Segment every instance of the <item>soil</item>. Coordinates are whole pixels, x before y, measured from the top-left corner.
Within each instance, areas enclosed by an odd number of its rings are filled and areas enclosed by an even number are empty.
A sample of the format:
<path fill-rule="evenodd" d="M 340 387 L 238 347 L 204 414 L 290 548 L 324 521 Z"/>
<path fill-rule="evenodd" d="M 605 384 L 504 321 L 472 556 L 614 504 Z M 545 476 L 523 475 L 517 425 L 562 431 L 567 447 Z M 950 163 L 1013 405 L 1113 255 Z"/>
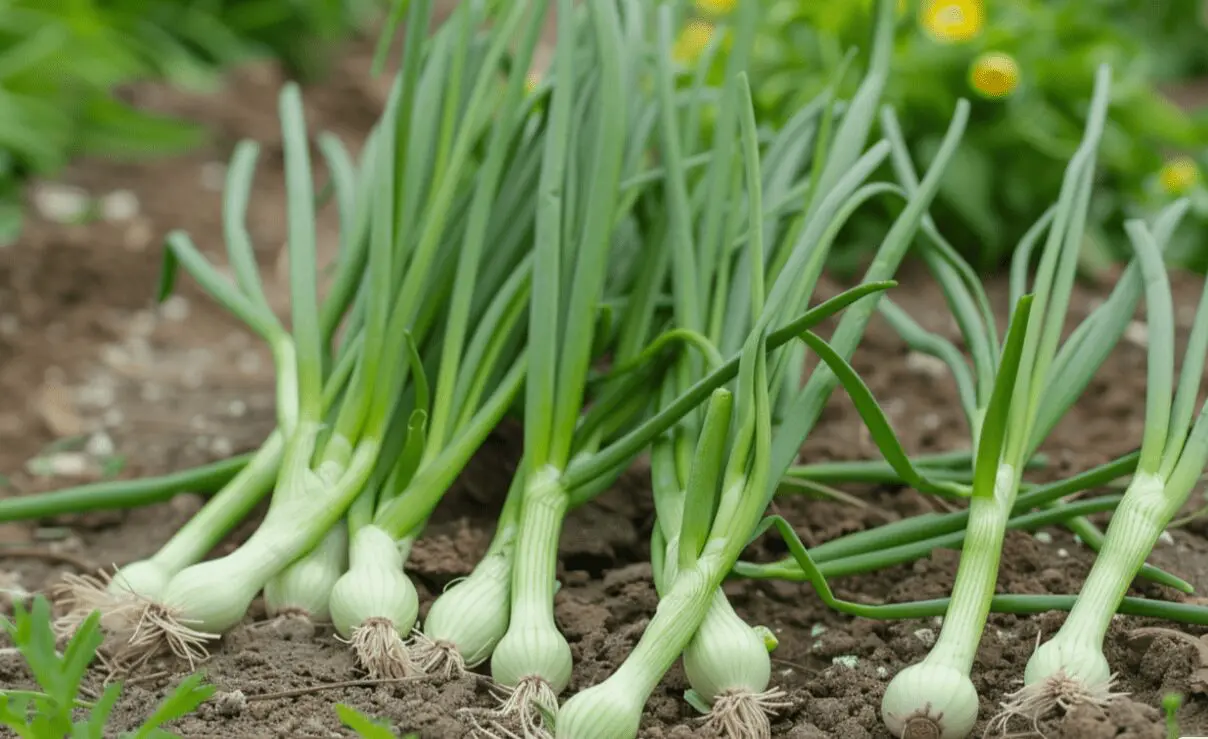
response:
<path fill-rule="evenodd" d="M 181 227 L 210 255 L 221 255 L 220 195 L 214 176 L 237 138 L 253 138 L 265 147 L 249 223 L 274 300 L 281 299 L 284 197 L 274 98 L 282 77 L 270 65 L 241 70 L 221 94 L 189 95 L 142 87 L 136 93 L 154 108 L 195 116 L 215 132 L 213 145 L 186 158 L 148 164 L 80 163 L 62 178 L 97 195 L 124 188 L 138 196 L 139 210 L 133 217 L 70 227 L 37 219 L 18 243 L 0 252 L 0 471 L 7 475 L 1 496 L 33 493 L 112 473 L 131 478 L 168 472 L 254 448 L 274 424 L 271 358 L 253 337 L 182 278 L 179 298 L 153 306 L 161 236 Z M 260 606 L 218 646 L 203 670 L 220 693 L 172 729 L 187 737 L 346 737 L 332 706 L 340 701 L 426 737 L 466 737 L 469 726 L 456 709 L 494 705 L 486 678 L 468 677 L 449 683 L 362 684 L 348 650 L 327 627 L 266 625 Z M 806 585 L 731 581 L 727 588 L 740 615 L 777 633 L 774 684 L 787 691 L 791 705 L 773 720 L 775 737 L 857 739 L 888 737 L 878 720 L 879 700 L 890 675 L 925 654 L 938 620 L 882 622 L 851 618 L 829 611 Z M 645 475 L 635 469 L 599 499 L 570 516 L 563 539 L 556 619 L 573 646 L 576 667 L 571 692 L 602 680 L 631 649 L 657 604 L 647 557 L 652 512 Z M 1105 647 L 1127 697 L 1106 713 L 1080 709 L 1040 727 L 1049 738 L 1166 737 L 1160 701 L 1169 691 L 1187 694 L 1178 716 L 1183 733 L 1208 734 L 1208 703 L 1197 651 L 1185 638 L 1129 639 L 1131 629 L 1165 623 L 1118 617 Z M 188 493 L 163 504 L 127 512 L 75 515 L 34 523 L 0 524 L 0 577 L 30 590 L 46 588 L 75 566 L 99 567 L 149 556 L 202 502 Z M 487 545 L 519 448 L 515 427 L 505 427 L 492 437 L 435 515 L 409 566 L 426 608 L 440 588 L 469 571 Z M 854 359 L 856 367 L 885 406 L 906 448 L 915 453 L 967 446 L 953 387 L 877 321 Z M 1092 467 L 1135 447 L 1142 423 L 1145 355 L 1138 335 L 1130 333 L 1046 446 L 1052 464 L 1037 479 Z M 1041 538 L 1017 531 L 1008 534 L 998 590 L 1015 593 L 1076 593 L 1093 557 L 1062 528 Z M 809 544 L 945 505 L 908 489 L 856 489 L 862 506 L 801 497 L 778 500 L 778 507 Z M 1016 686 L 1038 635 L 1053 633 L 1063 616 L 992 616 L 973 669 L 985 719 Z M 311 124 L 358 144 L 385 100 L 382 81 L 369 81 L 367 50 L 353 49 L 331 82 L 305 90 Z M 916 563 L 834 583 L 840 597 L 867 603 L 946 596 L 956 570 L 957 552 L 939 551 Z M 848 400 L 839 392 L 802 452 L 809 461 L 873 457 L 875 451 Z M 650 700 L 640 734 L 649 738 L 703 736 L 699 719 L 682 699 L 686 679 L 676 666 Z M 135 727 L 188 670 L 165 658 L 128 681 L 112 729 Z M 1208 524 L 1194 521 L 1157 548 L 1151 560 L 1208 590 Z M 925 325 L 956 335 L 939 292 L 918 266 L 908 264 L 894 298 Z M 1187 329 L 1200 287 L 1197 279 L 1175 275 L 1181 329 Z M 0 685 L 26 685 L 30 678 L 16 658 L 0 650 Z M 1078 290 L 1071 311 L 1080 318 L 1104 295 L 1101 287 Z M 320 238 L 328 254 L 337 227 L 329 207 L 320 216 Z M 771 559 L 784 550 L 769 542 L 752 548 L 748 558 Z M 1136 594 L 1177 600 L 1172 591 L 1141 583 Z M 989 277 L 996 305 L 1005 303 L 1005 280 Z M 251 521 L 219 549 L 227 552 L 255 526 Z M 50 461 L 52 476 L 30 460 Z M 1205 503 L 1197 490 L 1189 507 Z"/>

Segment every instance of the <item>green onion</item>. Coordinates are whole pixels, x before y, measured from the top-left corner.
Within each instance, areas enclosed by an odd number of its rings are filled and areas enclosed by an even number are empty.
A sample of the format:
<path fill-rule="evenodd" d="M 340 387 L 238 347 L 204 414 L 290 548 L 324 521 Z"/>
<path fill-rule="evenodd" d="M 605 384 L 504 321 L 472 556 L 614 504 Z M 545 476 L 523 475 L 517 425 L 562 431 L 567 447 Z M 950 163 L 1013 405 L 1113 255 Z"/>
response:
<path fill-rule="evenodd" d="M 747 302 L 747 310 L 735 316 L 759 316 L 742 347 L 737 393 L 715 390 L 700 428 L 655 443 L 652 464 L 659 522 L 652 550 L 661 605 L 635 649 L 617 671 L 604 682 L 574 696 L 560 711 L 556 724 L 558 737 L 635 737 L 644 703 L 670 665 L 681 652 L 696 701 L 709 711 L 711 724 L 737 736 L 767 736 L 770 732 L 766 712 L 777 705 L 777 692 L 766 689 L 771 670 L 763 638 L 735 615 L 718 588 L 757 525 L 776 483 L 768 478 L 769 468 L 775 469 L 771 403 L 781 372 L 793 362 L 766 356 L 769 325 L 806 300 L 838 226 L 867 198 L 856 190 L 888 150 L 881 144 L 862 157 L 848 156 L 846 149 L 864 144 L 852 133 L 841 141 L 845 151 L 833 161 L 849 171 L 829 177 L 827 197 L 818 199 L 815 218 L 804 227 L 765 301 L 763 220 L 751 219 L 749 247 L 742 262 L 749 285 L 734 292 Z M 688 268 L 694 254 L 686 237 L 688 205 L 677 195 L 675 146 L 668 161 L 673 226 L 677 323 L 689 332 L 700 316 L 693 316 L 698 271 Z M 742 94 L 742 124 L 749 214 L 762 214 L 761 174 L 755 126 L 745 75 L 738 75 L 735 88 Z M 923 212 L 958 141 L 966 113 L 962 106 L 930 174 L 926 187 L 889 240 L 889 253 L 903 251 L 905 226 Z M 881 29 L 891 28 L 892 5 L 882 2 Z M 887 65 L 888 32 L 881 31 L 878 58 Z M 874 73 L 863 98 L 866 109 L 880 82 Z M 755 13 L 750 9 L 739 21 L 739 38 Z M 664 391 L 663 412 L 675 407 L 674 394 Z M 660 17 L 664 45 L 668 44 L 668 12 Z M 736 424 L 731 429 L 731 405 L 739 398 Z M 679 387 L 692 385 L 690 369 Z M 888 256 L 881 271 L 892 270 Z"/>
<path fill-rule="evenodd" d="M 1145 288 L 1149 331 L 1146 415 L 1138 467 L 1108 527 L 1106 538 L 1068 618 L 1054 637 L 1038 647 L 1026 666 L 1023 688 L 1009 696 L 994 724 L 1004 727 L 1014 715 L 1033 721 L 1060 706 L 1065 708 L 1082 703 L 1104 705 L 1115 697 L 1111 690 L 1115 678 L 1103 653 L 1103 643 L 1111 621 L 1132 582 L 1169 522 L 1183 506 L 1208 464 L 1208 405 L 1192 423 L 1208 345 L 1208 283 L 1197 311 L 1176 391 L 1174 376 L 1175 317 L 1169 282 L 1157 240 L 1143 221 L 1131 220 L 1124 227 L 1134 248 Z"/>
<path fill-rule="evenodd" d="M 899 672 L 889 684 L 882 702 L 882 718 L 896 737 L 967 737 L 979 713 L 977 695 L 969 674 L 993 596 L 1004 532 L 1019 489 L 1024 464 L 1034 451 L 1042 400 L 1048 401 L 1050 371 L 1056 357 L 1089 204 L 1096 149 L 1103 130 L 1111 74 L 1105 66 L 1098 73 L 1086 134 L 1066 173 L 1065 182 L 1041 260 L 1034 295 L 1020 295 L 996 369 L 985 362 L 975 368 L 978 401 L 969 421 L 977 450 L 967 534 L 949 608 L 938 640 L 926 659 Z M 958 295 L 971 289 L 957 270 L 934 270 L 948 292 Z M 994 328 L 990 321 L 981 330 L 970 325 L 963 328 L 992 349 Z M 1077 382 L 1083 378 L 1058 378 L 1057 382 Z"/>

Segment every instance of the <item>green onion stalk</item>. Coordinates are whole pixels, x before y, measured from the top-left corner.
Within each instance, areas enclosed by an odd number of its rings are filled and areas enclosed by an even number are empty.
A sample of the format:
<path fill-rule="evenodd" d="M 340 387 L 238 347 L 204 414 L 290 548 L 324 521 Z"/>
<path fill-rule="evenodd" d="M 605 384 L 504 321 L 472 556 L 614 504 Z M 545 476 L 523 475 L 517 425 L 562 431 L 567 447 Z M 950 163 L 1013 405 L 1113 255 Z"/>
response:
<path fill-rule="evenodd" d="M 685 159 L 695 131 L 685 129 L 678 118 L 673 92 L 674 69 L 671 57 L 673 10 L 664 4 L 658 8 L 657 90 L 667 204 L 659 206 L 665 214 L 662 235 L 671 248 L 674 330 L 691 337 L 703 358 L 690 354 L 678 360 L 662 386 L 660 407 L 665 409 L 707 371 L 714 371 L 723 363 L 716 347 L 722 340 L 722 318 L 731 260 L 737 251 L 730 243 L 745 219 L 756 224 L 762 219 L 746 217 L 763 209 L 758 197 L 753 203 L 741 198 L 742 172 L 734 169 L 736 115 L 724 114 L 719 120 L 706 176 L 698 181 L 696 195 L 690 194 Z M 695 692 L 706 697 L 705 711 L 712 705 L 722 709 L 712 717 L 720 724 L 750 715 L 743 723 L 755 725 L 778 696 L 768 689 L 770 662 L 761 638 L 735 614 L 719 588 L 704 623 L 733 637 L 707 640 L 711 647 L 706 659 L 686 660 L 689 680 Z M 664 598 L 674 581 L 685 495 L 691 474 L 692 447 L 702 429 L 692 413 L 667 435 L 654 439 L 651 457 L 652 481 L 658 515 L 652 551 L 656 588 Z M 557 722 L 559 735 L 632 735 L 637 732 L 630 719 L 604 727 L 589 691 L 584 698 L 572 698 Z M 741 77 L 753 30 L 754 8 L 748 8 L 741 16 L 727 71 L 729 82 L 720 97 L 720 110 L 734 112 L 742 101 Z M 600 699 L 617 703 L 611 714 L 637 720 L 648 696 L 641 681 Z M 732 395 L 720 389 L 714 400 L 713 431 L 724 442 Z M 705 76 L 699 71 L 712 61 L 708 52 L 699 62 L 692 92 L 700 100 Z M 750 207 L 726 208 L 728 197 Z M 744 123 L 744 134 L 754 130 Z M 711 290 L 702 296 L 702 286 Z"/>
<path fill-rule="evenodd" d="M 1164 530 L 1186 501 L 1208 464 L 1208 405 L 1193 419 L 1208 346 L 1208 289 L 1204 290 L 1194 321 L 1176 389 L 1175 376 L 1175 317 L 1169 282 L 1157 237 L 1142 220 L 1129 220 L 1124 227 L 1136 253 L 1146 293 L 1148 344 L 1146 417 L 1137 468 L 1111 521 L 1102 547 L 1070 613 L 1057 634 L 1036 649 L 1025 668 L 1024 687 L 1010 695 L 992 725 L 1005 726 L 1015 715 L 1033 722 L 1059 707 L 1066 709 L 1081 703 L 1104 706 L 1117 696 L 1111 690 L 1114 680 L 1102 646 L 1111 622 L 1130 586 Z"/>
<path fill-rule="evenodd" d="M 730 411 L 734 395 L 725 389 L 715 392 L 689 455 L 684 455 L 684 435 L 656 440 L 652 458 L 658 522 L 652 547 L 656 585 L 662 598 L 653 620 L 626 662 L 604 682 L 572 697 L 557 716 L 558 737 L 636 737 L 643 706 L 664 673 L 682 653 L 694 703 L 710 714 L 710 723 L 734 736 L 770 736 L 767 712 L 778 704 L 779 694 L 768 690 L 770 675 L 768 648 L 760 632 L 739 619 L 718 588 L 756 528 L 778 481 L 768 478 L 774 448 L 771 403 L 787 385 L 778 375 L 792 366 L 791 354 L 781 353 L 763 361 L 768 326 L 807 301 L 834 236 L 857 207 L 877 191 L 860 188 L 889 152 L 885 143 L 860 156 L 883 79 L 875 70 L 854 103 L 848 137 L 840 139 L 828 165 L 843 175 L 828 177 L 804 228 L 787 231 L 791 251 L 773 262 L 779 269 L 768 301 L 764 301 L 764 218 L 753 218 L 745 252 L 747 289 L 735 291 L 750 303 L 741 314 L 759 317 L 742 350 L 737 397 L 743 399 L 736 428 L 731 430 Z M 960 139 L 968 109 L 962 104 L 921 194 L 915 197 L 886 242 L 875 277 L 892 275 Z M 762 214 L 762 177 L 754 120 L 745 75 L 736 77 L 746 174 L 749 213 Z M 680 301 L 690 305 L 693 281 L 684 279 L 686 259 L 697 254 L 681 225 L 676 278 Z M 670 213 L 686 222 L 685 202 L 675 203 L 677 186 L 672 182 Z M 874 70 L 887 64 L 887 32 L 882 31 Z M 881 8 L 884 29 L 892 26 L 892 3 Z M 861 310 L 853 306 L 857 320 L 866 323 L 870 305 Z M 856 324 L 845 315 L 848 337 Z"/>
<path fill-rule="evenodd" d="M 453 585 L 434 602 L 414 646 L 414 660 L 423 670 L 449 676 L 486 661 L 512 628 L 517 610 L 525 610 L 529 621 L 540 622 L 541 585 L 530 585 L 521 598 L 514 593 L 514 556 L 523 542 L 535 564 L 528 569 L 530 579 L 542 571 L 548 545 L 556 547 L 561 518 L 532 513 L 546 505 L 571 507 L 570 492 L 534 490 L 529 483 L 535 452 L 546 470 L 565 467 L 571 457 L 586 454 L 616 430 L 614 421 L 589 423 L 590 430 L 578 429 L 590 362 L 612 344 L 609 303 L 603 299 L 610 264 L 609 250 L 624 239 L 612 231 L 631 222 L 626 212 L 649 179 L 633 176 L 643 165 L 640 142 L 628 140 L 626 106 L 612 104 L 624 99 L 621 86 L 630 83 L 616 48 L 620 26 L 614 10 L 584 14 L 566 6 L 559 15 L 563 40 L 558 59 L 570 59 L 565 48 L 573 48 L 577 31 L 602 23 L 603 43 L 594 42 L 608 59 L 601 74 L 565 62 L 555 63 L 546 129 L 517 158 L 519 169 L 540 173 L 536 194 L 535 231 L 521 230 L 537 242 L 526 277 L 524 302 L 515 307 L 528 310 L 528 345 L 520 372 L 543 377 L 541 384 L 526 383 L 525 414 L 541 421 L 526 424 L 526 453 L 512 484 L 490 548 L 471 574 Z M 438 498 L 447 463 L 435 458 L 432 470 L 398 498 L 379 510 L 374 523 L 394 532 L 405 531 L 423 518 Z M 517 657 L 517 669 L 534 671 L 530 686 L 565 684 L 569 670 L 569 648 L 564 671 L 549 651 Z M 656 296 L 648 288 L 649 299 L 640 302 L 630 292 L 620 333 L 630 336 L 621 343 L 644 345 L 650 321 L 640 319 Z M 543 0 L 534 4 L 533 21 L 521 46 L 531 55 L 549 2 Z M 535 188 L 501 187 L 500 208 L 508 211 L 517 191 Z M 579 368 L 557 378 L 557 386 L 569 390 L 559 394 L 547 379 L 559 374 L 558 361 Z M 504 117 L 497 130 L 502 135 L 521 123 Z M 527 692 L 521 692 L 512 704 L 528 711 Z M 554 419 L 554 406 L 574 413 Z M 522 516 L 524 499 L 529 501 L 527 519 Z M 500 680 L 511 688 L 522 680 Z M 607 121 L 597 130 L 588 121 Z M 548 433 L 557 424 L 566 434 Z M 632 176 L 621 182 L 622 168 Z M 631 352 L 615 350 L 621 360 Z M 528 61 L 516 67 L 523 74 Z M 619 404 L 631 413 L 633 404 Z M 559 639 L 550 617 L 548 626 Z M 504 224 L 515 227 L 515 216 Z M 494 199 L 483 199 L 483 209 Z"/>
<path fill-rule="evenodd" d="M 320 544 L 364 490 L 377 467 L 392 417 L 415 410 L 400 407 L 419 393 L 413 389 L 416 346 L 423 346 L 437 315 L 432 307 L 446 291 L 458 249 L 448 247 L 447 227 L 471 153 L 490 119 L 488 88 L 505 47 L 504 35 L 514 30 L 521 14 L 512 12 L 500 23 L 501 35 L 493 40 L 482 59 L 474 88 L 460 117 L 463 127 L 435 148 L 434 159 L 443 166 L 440 177 L 432 178 L 423 217 L 401 224 L 397 214 L 415 199 L 425 178 L 419 166 L 401 155 L 399 142 L 410 142 L 410 124 L 416 112 L 416 87 L 422 43 L 412 43 L 377 134 L 365 272 L 353 314 L 363 334 L 347 386 L 332 414 L 324 413 L 322 398 L 323 352 L 316 298 L 312 185 L 300 96 L 292 86 L 284 92 L 282 108 L 290 214 L 292 317 L 298 360 L 298 423 L 287 437 L 276 488 L 263 523 L 247 542 L 230 555 L 186 568 L 170 580 L 151 619 L 145 619 L 130 641 L 143 650 L 167 642 L 178 652 L 197 656 L 205 643 L 241 621 L 252 599 L 271 579 Z M 431 2 L 419 2 L 412 7 L 412 21 L 427 21 Z M 415 22 L 408 27 L 423 29 L 427 22 Z M 338 603 L 328 603 L 334 620 Z M 350 569 L 356 569 L 356 556 L 350 556 Z"/>
<path fill-rule="evenodd" d="M 406 642 L 418 621 L 418 595 L 402 568 L 412 545 L 432 511 L 474 453 L 512 405 L 523 384 L 526 366 L 518 335 L 531 287 L 531 261 L 527 256 L 516 262 L 502 250 L 488 253 L 485 245 L 504 241 L 491 227 L 501 202 L 502 184 L 513 142 L 525 124 L 524 81 L 544 13 L 543 6 L 530 13 L 521 47 L 493 116 L 486 144 L 486 156 L 475 176 L 445 316 L 443 335 L 432 356 L 437 372 L 435 387 L 430 391 L 420 356 L 413 351 L 412 396 L 395 414 L 389 452 L 384 452 L 378 471 L 353 504 L 347 519 L 350 566 L 332 590 L 332 619 L 338 633 L 351 644 L 358 661 L 371 677 L 404 677 L 432 667 L 428 658 L 416 663 Z M 470 122 L 453 137 L 452 162 L 463 162 L 467 145 L 476 138 L 480 111 L 462 112 L 461 74 L 471 30 L 480 20 L 471 3 L 458 8 L 450 22 L 460 26 L 457 45 L 447 49 L 449 74 L 444 83 L 446 121 L 451 125 L 460 118 Z M 513 269 L 480 310 L 476 311 L 484 263 L 495 265 L 512 261 Z M 488 53 L 496 54 L 524 19 L 527 4 L 516 3 L 504 17 Z M 433 198 L 457 184 L 456 170 L 450 171 L 438 151 Z M 490 65 L 486 64 L 467 105 L 484 98 Z M 432 67 L 440 68 L 439 50 Z"/>
<path fill-rule="evenodd" d="M 228 260 L 236 278 L 233 285 L 212 266 L 182 231 L 168 236 L 159 294 L 161 301 L 173 291 L 177 265 L 182 266 L 218 301 L 272 346 L 277 369 L 277 428 L 253 454 L 244 457 L 238 469 L 220 463 L 155 481 L 98 485 L 50 494 L 19 514 L 41 515 L 113 505 L 112 497 L 123 503 L 131 486 L 134 494 L 165 497 L 207 483 L 211 469 L 232 468 L 215 495 L 151 557 L 123 566 L 111 575 L 67 575 L 58 590 L 67 611 L 55 624 L 62 630 L 72 630 L 95 609 L 102 613 L 102 625 L 115 642 L 129 642 L 148 608 L 154 610 L 170 580 L 187 567 L 197 563 L 233 529 L 274 486 L 283 458 L 287 433 L 298 424 L 300 374 L 293 336 L 285 330 L 272 311 L 263 290 L 252 244 L 246 228 L 246 215 L 258 151 L 257 144 L 245 141 L 236 146 L 228 172 L 224 201 L 223 218 Z M 358 254 L 363 253 L 364 218 L 347 205 L 357 190 L 368 187 L 363 161 L 359 173 L 339 140 L 327 133 L 320 135 L 320 148 L 330 169 L 340 209 L 342 227 L 340 259 L 336 271 L 336 285 L 359 278 Z M 321 409 L 331 409 L 349 381 L 360 340 L 356 338 L 341 342 L 319 398 Z M 352 299 L 351 290 L 332 289 L 322 307 L 324 316 L 342 316 Z M 289 86 L 283 93 L 281 106 L 293 116 L 297 90 Z M 320 340 L 330 348 L 334 338 L 336 321 L 325 321 Z M 291 288 L 305 290 L 305 286 L 291 273 Z M 374 148 L 366 146 L 365 162 Z"/>
<path fill-rule="evenodd" d="M 1112 346 L 1118 343 L 1138 303 L 1142 287 L 1137 263 L 1129 264 L 1108 298 L 1076 330 L 1058 355 L 1040 412 L 1044 418 L 1033 438 L 1033 448 L 1039 445 L 1087 383 Z M 929 514 L 851 534 L 812 548 L 810 555 L 824 577 L 847 576 L 926 557 L 937 547 L 959 548 L 965 540 L 968 511 L 945 514 Z M 823 495 L 834 484 L 861 482 L 908 485 L 926 489 L 919 479 L 971 485 L 973 473 L 964 467 L 972 461 L 967 451 L 906 459 L 903 452 L 892 456 L 897 461 L 817 463 L 793 466 L 783 479 L 784 489 L 793 492 L 821 489 Z M 1096 469 L 1045 485 L 1022 484 L 1006 528 L 1030 530 L 1043 525 L 1060 524 L 1070 527 L 1094 550 L 1103 543 L 1094 526 L 1075 523 L 1086 520 L 1062 499 L 1129 477 L 1136 470 L 1137 454 L 1133 452 Z M 939 334 L 929 333 L 886 297 L 879 306 L 883 314 L 909 345 L 944 360 L 955 378 L 970 427 L 984 414 L 985 393 L 976 388 L 991 386 L 992 380 L 975 380 L 958 349 Z M 938 251 L 925 256 L 943 286 L 956 315 L 966 315 L 973 309 L 954 306 L 986 305 L 989 301 L 967 264 L 952 252 L 927 218 L 923 219 L 924 247 Z M 793 555 L 771 564 L 737 563 L 736 572 L 744 577 L 809 581 L 809 574 Z M 895 144 L 894 164 L 900 179 L 911 189 L 918 184 L 891 111 L 882 111 L 882 126 Z M 1163 210 L 1153 223 L 1153 234 L 1158 244 L 1166 244 L 1187 210 L 1188 201 L 1180 200 Z M 854 378 L 848 389 L 863 400 L 856 406 L 883 431 L 877 437 L 890 439 L 888 448 L 895 447 L 887 420 L 877 414 L 875 401 L 850 372 L 845 374 Z M 1140 570 L 1141 577 L 1191 594 L 1192 585 L 1167 572 L 1145 563 Z M 1016 262 L 1012 280 L 1015 302 L 1025 292 L 1026 260 Z M 965 319 L 967 345 L 975 347 L 985 340 L 984 329 Z M 1097 510 L 1111 510 L 1120 496 L 1106 496 L 1082 503 Z M 1016 254 L 1029 254 L 1041 231 L 1033 229 Z M 1044 458 L 1034 454 L 1024 469 L 1036 467 Z"/>
<path fill-rule="evenodd" d="M 572 458 L 574 433 L 583 405 L 596 328 L 596 313 L 604 288 L 628 130 L 629 77 L 618 10 L 612 2 L 590 3 L 587 8 L 587 38 L 581 38 L 575 21 L 579 13 L 571 0 L 560 0 L 557 7 L 558 38 L 552 70 L 555 76 L 539 186 L 528 338 L 525 405 L 523 487 L 520 494 L 514 560 L 511 573 L 508 628 L 491 653 L 491 677 L 510 692 L 503 711 L 516 714 L 530 730 L 540 730 L 542 712 L 555 713 L 558 695 L 569 683 L 572 666 L 571 649 L 553 619 L 557 550 L 562 521 L 571 504 L 571 491 L 561 479 Z M 577 45 L 584 42 L 592 48 L 594 68 L 585 75 L 577 73 Z M 581 86 L 570 82 L 586 78 Z"/>
<path fill-rule="evenodd" d="M 912 739 L 940 736 L 945 739 L 969 736 L 978 716 L 978 696 L 969 675 L 992 600 L 1005 530 L 1021 486 L 1024 466 L 1049 428 L 1045 419 L 1057 420 L 1078 394 L 1065 395 L 1066 406 L 1054 409 L 1050 385 L 1086 381 L 1082 373 L 1093 373 L 1098 365 L 1082 354 L 1067 367 L 1067 376 L 1052 376 L 1089 208 L 1096 153 L 1104 126 L 1110 86 L 1110 69 L 1099 68 L 1084 140 L 1067 168 L 1061 196 L 1048 227 L 1048 238 L 1041 256 L 1034 292 L 1018 295 L 1002 350 L 996 348 L 995 331 L 987 314 L 984 328 L 963 327 L 967 337 L 979 337 L 980 349 L 971 342 L 978 381 L 970 426 L 976 449 L 968 525 L 949 610 L 935 646 L 923 661 L 901 670 L 891 681 L 882 700 L 882 718 L 893 735 Z M 949 290 L 963 279 L 955 268 L 937 275 Z"/>

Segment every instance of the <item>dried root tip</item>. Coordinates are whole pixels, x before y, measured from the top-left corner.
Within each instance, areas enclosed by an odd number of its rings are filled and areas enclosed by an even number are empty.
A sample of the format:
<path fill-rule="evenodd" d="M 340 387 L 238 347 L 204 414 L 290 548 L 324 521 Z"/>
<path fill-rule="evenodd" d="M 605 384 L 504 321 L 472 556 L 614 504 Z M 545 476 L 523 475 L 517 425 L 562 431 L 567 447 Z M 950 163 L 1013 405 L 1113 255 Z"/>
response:
<path fill-rule="evenodd" d="M 450 680 L 464 675 L 468 671 L 464 659 L 453 643 L 443 640 L 433 640 L 417 630 L 414 636 L 411 648 L 412 660 L 418 670 L 430 676 L 438 676 L 445 680 Z"/>
<path fill-rule="evenodd" d="M 705 730 L 734 739 L 770 739 L 771 735 L 770 717 L 775 716 L 777 710 L 790 707 L 786 693 L 777 687 L 757 694 L 744 690 L 728 690 L 717 696 L 710 712 L 705 718 Z"/>
<path fill-rule="evenodd" d="M 61 613 L 52 625 L 58 638 L 69 638 L 94 611 L 101 612 L 101 628 L 116 641 L 123 641 L 130 638 L 146 604 L 144 600 L 131 591 L 110 589 L 111 575 L 103 570 L 95 575 L 64 574 L 61 579 L 51 590 L 51 597 Z"/>
<path fill-rule="evenodd" d="M 160 604 L 148 602 L 144 605 L 130 637 L 114 655 L 118 664 L 140 663 L 166 647 L 175 656 L 188 662 L 191 671 L 199 663 L 209 659 L 208 642 L 216 640 L 222 635 L 193 629 L 172 609 Z"/>
<path fill-rule="evenodd" d="M 1068 677 L 1064 671 L 1059 671 L 1044 680 L 1024 687 L 1007 695 L 1000 712 L 989 720 L 985 735 L 993 733 L 1004 734 L 1013 719 L 1018 718 L 1028 721 L 1032 731 L 1038 732 L 1039 721 L 1060 710 L 1063 714 L 1076 706 L 1090 705 L 1104 710 L 1115 700 L 1128 694 L 1111 692 L 1117 677 L 1114 673 L 1104 682 L 1089 685 L 1081 680 Z"/>
<path fill-rule="evenodd" d="M 418 673 L 406 646 L 391 621 L 380 618 L 373 618 L 365 621 L 359 626 L 353 629 L 349 642 L 359 663 L 366 671 L 371 679 L 395 679 L 413 676 Z"/>
<path fill-rule="evenodd" d="M 546 718 L 556 715 L 558 707 L 558 697 L 548 682 L 536 675 L 524 679 L 515 687 L 496 686 L 496 696 L 501 702 L 501 706 L 494 714 L 496 720 L 491 722 L 493 731 L 480 734 L 485 737 L 514 737 L 519 736 L 525 739 L 549 739 L 553 736 L 552 732 L 547 726 Z M 518 735 L 505 729 L 501 721 L 516 721 L 522 733 Z"/>
<path fill-rule="evenodd" d="M 188 662 L 191 669 L 209 657 L 207 642 L 220 638 L 218 634 L 199 631 L 185 624 L 174 611 L 130 590 L 110 587 L 112 576 L 102 571 L 96 575 L 66 574 L 52 592 L 52 596 L 63 611 L 53 624 L 56 634 L 62 638 L 70 637 L 93 611 L 101 612 L 100 624 L 107 637 L 99 654 L 114 673 L 125 672 L 142 663 L 165 648 L 179 658 Z"/>

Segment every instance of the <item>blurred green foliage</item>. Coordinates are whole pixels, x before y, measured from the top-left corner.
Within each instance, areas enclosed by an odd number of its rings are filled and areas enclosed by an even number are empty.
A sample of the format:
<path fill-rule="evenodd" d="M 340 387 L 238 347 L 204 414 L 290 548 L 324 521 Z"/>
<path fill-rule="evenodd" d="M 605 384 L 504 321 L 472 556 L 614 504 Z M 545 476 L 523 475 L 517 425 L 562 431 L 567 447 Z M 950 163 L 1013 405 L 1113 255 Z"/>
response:
<path fill-rule="evenodd" d="M 100 155 L 125 159 L 177 152 L 197 144 L 202 133 L 192 124 L 138 111 L 121 100 L 121 85 L 154 78 L 187 88 L 206 87 L 221 68 L 255 57 L 271 56 L 282 60 L 296 78 L 309 79 L 323 72 L 335 43 L 368 21 L 388 0 L 0 0 L 0 243 L 11 240 L 20 228 L 19 185 L 26 176 L 51 174 L 76 155 Z"/>
<path fill-rule="evenodd" d="M 1158 92 L 1161 85 L 1208 74 L 1208 27 L 1201 0 L 1058 0 L 951 0 L 950 4 L 980 11 L 980 31 L 967 40 L 940 40 L 925 29 L 929 0 L 902 0 L 893 72 L 884 99 L 894 106 L 920 168 L 927 166 L 959 96 L 973 100 L 973 117 L 959 155 L 951 167 L 933 213 L 945 233 L 984 271 L 1000 265 L 1023 233 L 1057 197 L 1063 165 L 1076 148 L 1096 66 L 1108 61 L 1115 75 L 1110 127 L 1105 133 L 1101 155 L 1102 184 L 1097 185 L 1088 253 L 1094 267 L 1128 253 L 1120 225 L 1123 217 L 1155 208 L 1178 194 L 1161 187 L 1164 181 L 1186 183 L 1198 217 L 1198 228 L 1185 227 L 1168 255 L 1201 270 L 1208 267 L 1208 196 L 1201 181 L 1158 176 L 1165 162 L 1176 156 L 1191 156 L 1201 171 L 1205 164 L 1208 116 L 1188 115 Z M 751 66 L 761 122 L 773 124 L 825 89 L 845 62 L 850 65 L 838 92 L 849 97 L 860 78 L 865 55 L 850 56 L 851 49 L 868 45 L 874 5 L 868 0 L 817 3 L 810 0 L 750 0 L 767 2 L 768 8 Z M 971 63 L 987 51 L 1013 56 L 1019 67 L 1019 84 L 1007 97 L 986 98 L 971 87 Z M 864 218 L 870 244 L 886 225 Z M 708 3 L 697 0 L 697 14 L 707 15 Z M 848 250 L 847 260 L 859 260 L 859 250 Z M 720 73 L 725 54 L 719 54 L 715 67 Z M 866 240 L 856 232 L 856 244 Z"/>

